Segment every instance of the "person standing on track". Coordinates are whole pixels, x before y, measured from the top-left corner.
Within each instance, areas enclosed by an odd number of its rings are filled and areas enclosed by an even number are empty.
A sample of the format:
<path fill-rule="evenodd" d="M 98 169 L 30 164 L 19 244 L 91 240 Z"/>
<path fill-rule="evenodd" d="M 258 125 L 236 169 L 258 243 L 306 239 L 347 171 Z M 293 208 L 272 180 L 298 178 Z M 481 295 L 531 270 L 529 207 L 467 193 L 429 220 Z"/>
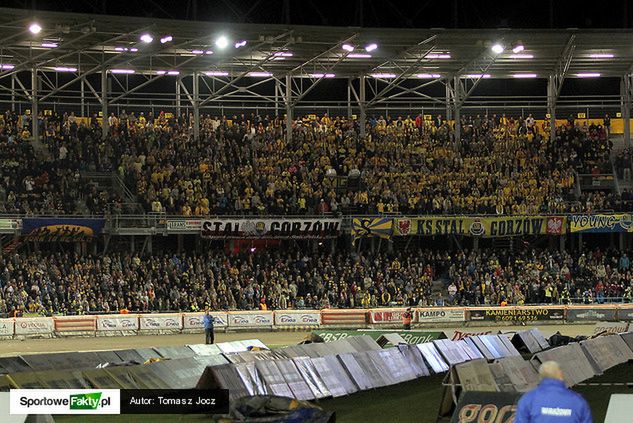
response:
<path fill-rule="evenodd" d="M 593 423 L 590 407 L 585 399 L 579 394 L 566 388 L 562 371 L 558 363 L 554 361 L 547 361 L 540 365 L 539 372 L 541 381 L 537 387 L 524 395 L 519 400 L 514 422 L 521 423 Z"/>
<path fill-rule="evenodd" d="M 408 307 L 403 315 L 402 314 L 403 324 L 404 330 L 411 330 L 411 325 L 413 317 L 413 314 L 410 307 L 409 308 Z"/>
<path fill-rule="evenodd" d="M 205 332 L 206 340 L 206 344 L 213 344 L 214 342 L 214 320 L 213 316 L 210 315 L 210 311 L 207 309 L 204 316 L 204 320 L 203 320 Z"/>

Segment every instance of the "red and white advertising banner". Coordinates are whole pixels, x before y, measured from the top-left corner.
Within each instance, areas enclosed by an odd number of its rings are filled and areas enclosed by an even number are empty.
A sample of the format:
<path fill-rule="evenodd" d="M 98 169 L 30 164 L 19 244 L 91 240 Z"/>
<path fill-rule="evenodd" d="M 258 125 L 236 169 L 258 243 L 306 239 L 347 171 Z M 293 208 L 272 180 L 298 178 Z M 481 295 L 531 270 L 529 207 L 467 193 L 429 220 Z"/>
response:
<path fill-rule="evenodd" d="M 183 313 L 183 329 L 204 329 L 204 321 L 203 321 L 205 313 L 201 312 L 193 313 Z M 228 316 L 226 312 L 211 312 L 210 314 L 214 319 L 214 328 L 223 328 L 227 326 L 228 320 Z"/>
<path fill-rule="evenodd" d="M 13 336 L 15 331 L 15 324 L 14 319 L 10 318 L 5 318 L 7 319 L 0 319 L 0 336 Z"/>
<path fill-rule="evenodd" d="M 151 314 L 147 315 L 139 315 L 139 328 L 142 330 L 178 330 L 182 329 L 182 316 L 179 314 Z"/>
<path fill-rule="evenodd" d="M 274 324 L 280 326 L 319 326 L 321 323 L 321 313 L 317 310 L 280 310 L 274 312 Z"/>
<path fill-rule="evenodd" d="M 54 323 L 53 318 L 47 317 L 42 317 L 40 318 L 20 318 L 16 319 L 15 326 L 15 335 L 41 334 L 49 334 L 53 333 L 54 329 Z"/>
<path fill-rule="evenodd" d="M 375 309 L 369 310 L 370 319 L 370 323 L 375 324 L 395 324 L 400 323 L 401 325 L 403 320 L 402 315 L 406 312 L 406 308 L 390 309 L 384 308 L 386 309 Z"/>
<path fill-rule="evenodd" d="M 103 315 L 97 316 L 97 331 L 137 331 L 139 328 L 139 319 L 138 315 L 124 315 Z"/>
<path fill-rule="evenodd" d="M 416 309 L 416 322 L 423 323 L 434 323 L 457 322 L 465 322 L 465 309 L 442 308 L 438 307 L 436 308 L 422 308 Z"/>
<path fill-rule="evenodd" d="M 259 311 L 250 312 L 247 311 L 243 312 L 228 312 L 228 327 L 268 327 L 273 326 L 273 311 L 265 311 L 257 312 Z"/>

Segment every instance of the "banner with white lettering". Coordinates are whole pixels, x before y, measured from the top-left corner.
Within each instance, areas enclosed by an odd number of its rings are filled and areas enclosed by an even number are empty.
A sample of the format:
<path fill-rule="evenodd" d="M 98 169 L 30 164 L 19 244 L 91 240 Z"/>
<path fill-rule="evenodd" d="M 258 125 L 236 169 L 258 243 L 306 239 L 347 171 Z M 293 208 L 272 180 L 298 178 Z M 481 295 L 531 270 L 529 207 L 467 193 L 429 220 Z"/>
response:
<path fill-rule="evenodd" d="M 417 322 L 422 323 L 465 322 L 465 309 L 430 308 L 425 308 L 423 309 L 416 309 Z"/>
<path fill-rule="evenodd" d="M 204 312 L 199 312 L 197 313 L 183 313 L 183 329 L 204 329 Z M 228 316 L 226 312 L 211 312 L 210 314 L 214 319 L 214 328 L 223 328 L 227 326 L 228 322 Z"/>
<path fill-rule="evenodd" d="M 337 237 L 341 230 L 342 219 L 332 218 L 281 218 L 277 219 L 263 218 L 235 218 L 231 219 L 210 219 L 202 221 L 201 234 L 203 238 L 318 238 L 330 238 Z"/>
<path fill-rule="evenodd" d="M 202 219 L 173 219 L 171 220 L 167 220 L 166 223 L 168 233 L 188 233 L 197 232 L 201 230 L 202 224 Z"/>
<path fill-rule="evenodd" d="M 273 325 L 274 320 L 272 311 L 252 312 L 243 312 L 228 312 L 228 327 L 269 327 Z"/>
<path fill-rule="evenodd" d="M 180 314 L 166 315 L 155 315 L 139 315 L 139 326 L 141 330 L 178 330 L 182 329 L 182 318 Z"/>
<path fill-rule="evenodd" d="M 399 308 L 397 309 L 373 309 L 369 311 L 370 319 L 370 323 L 375 324 L 402 324 L 403 320 L 403 315 L 407 308 Z"/>
<path fill-rule="evenodd" d="M 321 323 L 321 315 L 320 311 L 312 310 L 280 310 L 274 312 L 274 324 L 280 326 L 319 326 Z"/>
<path fill-rule="evenodd" d="M 15 323 L 15 334 L 19 335 L 38 334 L 51 334 L 54 330 L 54 322 L 52 318 L 46 317 L 40 318 L 18 318 Z"/>
<path fill-rule="evenodd" d="M 5 318 L 7 319 L 0 319 L 0 336 L 10 336 L 14 335 L 15 325 L 14 319 L 10 318 Z"/>
<path fill-rule="evenodd" d="M 37 415 L 42 414 L 46 415 L 67 414 L 120 414 L 120 389 L 10 389 L 10 404 L 9 409 L 11 414 Z"/>
<path fill-rule="evenodd" d="M 139 329 L 139 319 L 137 315 L 101 315 L 97 317 L 97 331 L 135 331 Z"/>

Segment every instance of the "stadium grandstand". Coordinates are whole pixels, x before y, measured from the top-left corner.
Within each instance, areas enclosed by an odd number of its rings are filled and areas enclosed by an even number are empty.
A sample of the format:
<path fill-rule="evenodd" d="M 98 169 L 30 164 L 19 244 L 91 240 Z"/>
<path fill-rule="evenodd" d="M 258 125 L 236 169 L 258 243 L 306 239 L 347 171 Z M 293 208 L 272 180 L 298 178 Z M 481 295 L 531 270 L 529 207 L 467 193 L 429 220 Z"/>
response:
<path fill-rule="evenodd" d="M 381 404 L 368 390 L 418 402 L 406 392 L 425 392 L 432 404 L 426 420 L 401 412 L 392 421 L 435 421 L 460 415 L 470 400 L 509 406 L 538 383 L 538 365 L 559 360 L 568 387 L 625 368 L 633 357 L 633 336 L 626 328 L 633 317 L 633 197 L 631 129 L 633 98 L 633 32 L 629 29 L 482 29 L 296 25 L 288 23 L 230 23 L 0 8 L 0 340 L 0 391 L 19 388 L 162 389 L 224 388 L 231 401 L 230 418 L 238 419 L 235 403 L 262 394 L 321 402 L 301 405 L 317 421 L 332 421 L 334 410 L 343 421 L 375 420 L 376 407 L 358 415 L 357 397 Z M 604 416 L 609 400 L 581 387 L 595 415 Z M 558 334 L 548 340 L 541 334 L 562 331 L 582 338 L 595 332 L 617 334 L 574 342 Z M 210 317 L 219 347 L 200 345 Z M 326 339 L 330 353 L 317 346 Z M 507 381 L 514 372 L 525 379 Z"/>

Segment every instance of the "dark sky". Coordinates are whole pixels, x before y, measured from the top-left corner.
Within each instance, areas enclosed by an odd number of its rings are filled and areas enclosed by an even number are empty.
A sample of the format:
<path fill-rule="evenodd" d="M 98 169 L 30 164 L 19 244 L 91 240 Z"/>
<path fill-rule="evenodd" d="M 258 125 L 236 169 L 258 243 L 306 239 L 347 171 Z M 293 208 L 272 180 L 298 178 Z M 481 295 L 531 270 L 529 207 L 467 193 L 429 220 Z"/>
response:
<path fill-rule="evenodd" d="M 422 0 L 408 1 L 386 0 L 348 0 L 344 1 L 316 0 L 153 0 L 132 1 L 92 0 L 2 0 L 0 5 L 17 8 L 134 16 L 146 16 L 158 18 L 257 23 L 282 23 L 316 25 L 381 27 L 394 27 L 497 28 L 501 27 L 520 28 L 628 28 L 632 26 L 633 0 L 605 0 L 591 4 L 579 0 L 507 0 L 503 1 L 481 0 Z"/>

